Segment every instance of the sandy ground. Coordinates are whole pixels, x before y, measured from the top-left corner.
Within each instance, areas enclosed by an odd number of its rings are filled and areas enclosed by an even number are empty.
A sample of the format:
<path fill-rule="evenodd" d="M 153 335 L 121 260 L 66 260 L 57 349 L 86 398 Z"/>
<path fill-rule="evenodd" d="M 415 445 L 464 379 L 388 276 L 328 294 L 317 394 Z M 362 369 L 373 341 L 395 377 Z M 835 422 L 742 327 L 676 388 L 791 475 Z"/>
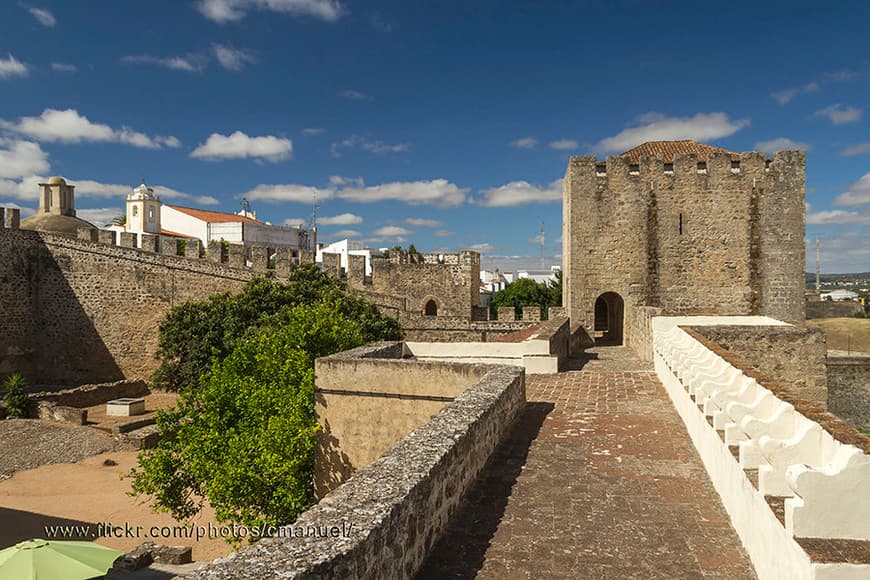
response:
<path fill-rule="evenodd" d="M 45 537 L 44 526 L 63 525 L 90 526 L 93 531 L 99 522 L 110 522 L 114 526 L 130 525 L 131 534 L 135 534 L 136 526 L 142 526 L 140 537 L 104 537 L 96 539 L 99 544 L 126 551 L 146 541 L 169 545 L 182 545 L 193 546 L 193 560 L 211 560 L 225 555 L 232 551 L 232 547 L 220 538 L 195 540 L 191 537 L 146 537 L 152 526 L 183 526 L 168 514 L 153 512 L 148 504 L 127 494 L 130 489 L 130 480 L 120 478 L 136 464 L 136 451 L 106 452 L 75 463 L 55 464 L 18 472 L 11 478 L 0 482 L 0 549 L 27 539 Z M 214 525 L 213 511 L 207 506 L 192 523 L 199 526 Z M 102 465 L 107 458 L 118 463 L 113 466 Z"/>

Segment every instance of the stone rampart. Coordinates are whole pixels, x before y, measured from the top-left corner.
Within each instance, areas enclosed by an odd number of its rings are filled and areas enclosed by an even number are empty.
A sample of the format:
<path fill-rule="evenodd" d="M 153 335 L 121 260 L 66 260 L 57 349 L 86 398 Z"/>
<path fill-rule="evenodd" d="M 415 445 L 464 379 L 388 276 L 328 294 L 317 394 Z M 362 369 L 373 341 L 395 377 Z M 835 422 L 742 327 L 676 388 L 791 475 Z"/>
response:
<path fill-rule="evenodd" d="M 503 336 L 538 325 L 539 321 L 523 320 L 512 320 L 508 321 L 500 320 L 477 321 L 461 317 L 433 316 L 426 316 L 411 312 L 401 312 L 399 319 L 406 339 L 419 342 L 490 342 L 499 337 Z"/>
<path fill-rule="evenodd" d="M 2 228 L 0 235 L 0 316 L 0 375 L 19 371 L 33 384 L 72 385 L 115 381 L 125 378 L 148 379 L 156 366 L 152 353 L 156 352 L 158 324 L 173 306 L 191 300 L 201 300 L 211 294 L 240 290 L 257 274 L 249 269 L 237 269 L 214 261 L 186 258 L 38 232 Z"/>
<path fill-rule="evenodd" d="M 828 396 L 826 366 L 826 354 L 827 350 L 825 333 L 819 328 L 794 326 L 742 326 L 738 325 L 718 326 L 707 326 L 691 327 L 697 332 L 721 347 L 735 354 L 754 371 L 769 377 L 785 387 L 801 398 L 827 404 Z"/>
<path fill-rule="evenodd" d="M 863 311 L 863 305 L 858 302 L 843 301 L 838 302 L 823 300 L 806 300 L 806 318 L 810 319 L 846 317 L 852 317 L 857 313 Z"/>
<path fill-rule="evenodd" d="M 56 391 L 45 391 L 35 392 L 29 395 L 30 399 L 39 402 L 52 403 L 69 407 L 82 408 L 102 404 L 114 399 L 123 398 L 131 398 L 142 397 L 150 392 L 144 380 L 122 380 L 109 383 L 83 385 L 75 388 Z"/>
<path fill-rule="evenodd" d="M 520 367 L 487 366 L 483 376 L 449 402 L 426 423 L 416 428 L 378 459 L 356 474 L 299 517 L 292 525 L 282 528 L 283 538 L 261 540 L 256 545 L 216 561 L 192 576 L 199 579 L 332 578 L 381 578 L 387 580 L 413 577 L 463 497 L 525 404 L 524 372 Z M 381 361 L 388 368 L 402 363 L 413 367 L 417 361 Z M 346 365 L 354 362 L 345 354 Z"/>
<path fill-rule="evenodd" d="M 864 353 L 849 353 L 842 351 L 828 351 L 827 365 L 828 396 L 827 401 L 829 411 L 863 429 L 870 430 L 870 354 Z"/>

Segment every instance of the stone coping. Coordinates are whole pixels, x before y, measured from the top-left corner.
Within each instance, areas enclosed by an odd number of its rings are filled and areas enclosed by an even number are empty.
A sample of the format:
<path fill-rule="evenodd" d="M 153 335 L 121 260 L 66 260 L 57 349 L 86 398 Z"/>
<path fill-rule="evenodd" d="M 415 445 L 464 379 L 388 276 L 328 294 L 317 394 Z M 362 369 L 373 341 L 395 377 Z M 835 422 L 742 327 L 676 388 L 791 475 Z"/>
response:
<path fill-rule="evenodd" d="M 415 574 L 467 489 L 472 485 L 483 466 L 525 404 L 525 374 L 522 368 L 510 366 L 487 366 L 487 372 L 480 381 L 466 390 L 423 425 L 414 430 L 378 459 L 337 488 L 288 526 L 281 528 L 285 537 L 265 539 L 250 547 L 213 562 L 192 576 L 200 579 L 350 577 L 407 578 Z M 331 356 L 339 359 L 396 357 L 403 343 L 378 343 Z M 305 535 L 306 530 L 338 531 L 327 538 L 316 534 Z"/>
<path fill-rule="evenodd" d="M 680 328 L 696 340 L 736 368 L 742 371 L 746 376 L 754 379 L 761 385 L 769 390 L 780 399 L 794 406 L 795 410 L 823 427 L 837 441 L 843 444 L 852 445 L 860 449 L 865 453 L 870 453 L 870 438 L 851 425 L 826 410 L 823 404 L 799 398 L 781 384 L 754 370 L 739 357 L 704 336 L 690 326 L 680 326 Z"/>

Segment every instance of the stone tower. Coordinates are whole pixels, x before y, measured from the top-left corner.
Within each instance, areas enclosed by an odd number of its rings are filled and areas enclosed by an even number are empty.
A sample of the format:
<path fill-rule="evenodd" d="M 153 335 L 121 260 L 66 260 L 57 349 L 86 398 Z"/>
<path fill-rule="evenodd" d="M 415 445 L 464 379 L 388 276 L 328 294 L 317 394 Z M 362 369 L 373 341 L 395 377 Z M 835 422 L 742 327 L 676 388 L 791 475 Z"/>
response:
<path fill-rule="evenodd" d="M 649 142 L 602 162 L 593 157 L 571 157 L 564 182 L 563 197 L 563 305 L 568 308 L 573 323 L 584 327 L 587 341 L 608 340 L 619 343 L 630 338 L 637 307 L 659 307 L 661 315 L 765 315 L 787 321 L 804 321 L 804 287 L 805 153 L 796 151 L 778 152 L 771 158 L 757 152 L 737 153 L 691 141 Z"/>
<path fill-rule="evenodd" d="M 21 229 L 63 234 L 71 236 L 76 235 L 77 230 L 81 228 L 97 229 L 88 222 L 76 217 L 74 194 L 75 186 L 68 184 L 61 176 L 53 176 L 45 183 L 40 183 L 39 206 L 36 213 L 21 222 Z"/>
<path fill-rule="evenodd" d="M 128 231 L 142 233 L 159 234 L 161 230 L 161 207 L 162 203 L 159 197 L 155 195 L 154 190 L 143 183 L 137 187 L 126 197 L 126 227 Z"/>

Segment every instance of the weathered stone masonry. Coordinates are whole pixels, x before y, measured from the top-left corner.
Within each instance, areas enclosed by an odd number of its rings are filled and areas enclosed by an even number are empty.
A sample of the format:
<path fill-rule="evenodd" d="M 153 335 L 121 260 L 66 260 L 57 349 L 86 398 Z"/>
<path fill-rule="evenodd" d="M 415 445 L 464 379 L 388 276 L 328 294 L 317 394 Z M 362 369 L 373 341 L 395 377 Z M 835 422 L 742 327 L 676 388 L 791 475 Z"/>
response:
<path fill-rule="evenodd" d="M 211 294 L 227 291 L 238 291 L 256 274 L 250 270 L 236 269 L 211 261 L 150 253 L 139 250 L 74 239 L 60 235 L 0 228 L 0 375 L 21 371 L 33 384 L 73 385 L 113 381 L 124 378 L 149 379 L 158 362 L 153 357 L 157 344 L 159 322 L 173 306 L 189 300 L 200 300 Z"/>
<path fill-rule="evenodd" d="M 622 157 L 612 156 L 602 163 L 593 157 L 571 157 L 564 182 L 563 205 L 563 267 L 565 282 L 563 301 L 574 324 L 583 327 L 589 341 L 594 334 L 596 298 L 609 291 L 624 300 L 624 329 L 626 342 L 632 343 L 634 309 L 643 306 L 660 308 L 663 315 L 764 315 L 791 322 L 803 322 L 804 223 L 805 153 L 794 151 L 777 152 L 771 160 L 756 152 L 737 154 L 721 151 L 702 157 L 676 154 L 671 165 L 658 158 L 642 157 L 637 165 Z"/>

